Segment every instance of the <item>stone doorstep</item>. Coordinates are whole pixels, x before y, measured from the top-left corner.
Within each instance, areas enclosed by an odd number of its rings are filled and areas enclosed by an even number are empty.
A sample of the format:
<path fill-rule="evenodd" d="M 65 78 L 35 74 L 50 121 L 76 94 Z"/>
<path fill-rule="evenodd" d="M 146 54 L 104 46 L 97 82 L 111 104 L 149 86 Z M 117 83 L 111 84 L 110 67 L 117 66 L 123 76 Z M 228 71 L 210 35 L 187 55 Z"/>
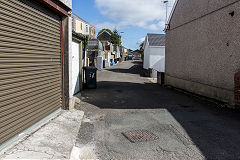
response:
<path fill-rule="evenodd" d="M 84 111 L 72 110 L 70 111 L 62 111 L 58 114 L 43 123 L 32 130 L 20 139 L 10 145 L 6 148 L 0 152 L 0 160 L 15 159 L 56 159 L 70 159 L 71 151 L 74 149 L 76 138 L 78 134 L 84 114 Z"/>
<path fill-rule="evenodd" d="M 81 94 L 82 93 L 79 93 L 75 95 L 71 98 L 70 97 L 69 104 L 69 110 L 74 110 L 75 109 L 75 105 L 78 104 L 82 103 L 81 102 L 81 98 L 80 100 Z"/>

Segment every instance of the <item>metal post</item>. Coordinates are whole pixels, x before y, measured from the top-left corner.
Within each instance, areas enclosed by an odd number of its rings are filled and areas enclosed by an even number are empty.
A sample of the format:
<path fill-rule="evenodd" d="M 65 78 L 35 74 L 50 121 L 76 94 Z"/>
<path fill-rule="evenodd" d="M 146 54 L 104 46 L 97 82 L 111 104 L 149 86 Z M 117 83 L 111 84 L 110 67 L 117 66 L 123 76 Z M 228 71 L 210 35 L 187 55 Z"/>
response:
<path fill-rule="evenodd" d="M 166 14 L 165 25 L 167 28 L 168 18 L 168 3 L 169 1 L 168 0 L 164 0 L 163 3 L 166 4 Z"/>

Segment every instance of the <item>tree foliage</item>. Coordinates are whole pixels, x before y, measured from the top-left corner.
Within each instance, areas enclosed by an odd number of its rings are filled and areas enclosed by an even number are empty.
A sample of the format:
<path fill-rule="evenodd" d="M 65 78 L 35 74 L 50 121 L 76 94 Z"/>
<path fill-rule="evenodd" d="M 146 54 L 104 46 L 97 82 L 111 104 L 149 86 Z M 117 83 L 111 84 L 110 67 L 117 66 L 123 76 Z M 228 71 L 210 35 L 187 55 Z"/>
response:
<path fill-rule="evenodd" d="M 113 32 L 111 39 L 112 42 L 110 42 L 119 46 L 121 45 L 121 37 L 117 30 L 118 29 L 114 29 Z"/>
<path fill-rule="evenodd" d="M 143 49 L 144 45 L 144 40 L 139 46 L 139 51 L 141 55 L 141 58 L 144 59 L 144 47 Z"/>
<path fill-rule="evenodd" d="M 142 51 L 144 51 L 143 45 L 144 47 L 144 42 L 142 42 L 139 46 L 139 50 Z"/>

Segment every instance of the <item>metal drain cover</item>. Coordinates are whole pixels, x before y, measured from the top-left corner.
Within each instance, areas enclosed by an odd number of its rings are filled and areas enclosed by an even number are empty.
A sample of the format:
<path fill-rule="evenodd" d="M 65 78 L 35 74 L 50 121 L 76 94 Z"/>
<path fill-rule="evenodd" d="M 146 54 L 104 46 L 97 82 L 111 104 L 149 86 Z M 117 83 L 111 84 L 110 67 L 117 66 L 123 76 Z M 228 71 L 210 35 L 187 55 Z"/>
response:
<path fill-rule="evenodd" d="M 137 142 L 152 141 L 157 139 L 160 137 L 158 137 L 152 133 L 146 130 L 132 130 L 134 131 L 129 131 L 121 133 L 129 140 L 129 141 L 133 143 Z"/>

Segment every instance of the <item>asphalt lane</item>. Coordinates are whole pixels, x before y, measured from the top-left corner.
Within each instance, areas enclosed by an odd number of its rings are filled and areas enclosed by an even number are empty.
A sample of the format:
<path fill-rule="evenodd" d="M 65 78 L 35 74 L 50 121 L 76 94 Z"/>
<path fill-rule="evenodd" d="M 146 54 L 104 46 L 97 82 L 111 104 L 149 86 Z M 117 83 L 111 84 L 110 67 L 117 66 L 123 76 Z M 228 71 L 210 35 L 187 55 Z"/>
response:
<path fill-rule="evenodd" d="M 85 117 L 81 127 L 77 141 L 77 146 L 82 149 L 81 159 L 101 159 L 105 160 L 116 159 L 155 159 L 153 160 L 166 159 L 219 159 L 228 160 L 240 159 L 240 119 L 239 112 L 228 109 L 221 108 L 221 105 L 216 104 L 171 88 L 160 86 L 151 82 L 148 78 L 143 77 L 142 64 L 140 61 L 127 61 L 113 67 L 108 68 L 98 72 L 98 88 L 93 90 L 85 90 L 82 94 L 82 102 L 76 108 L 85 112 Z M 159 139 L 133 143 L 128 140 L 122 133 L 137 130 L 145 130 L 155 135 Z"/>

